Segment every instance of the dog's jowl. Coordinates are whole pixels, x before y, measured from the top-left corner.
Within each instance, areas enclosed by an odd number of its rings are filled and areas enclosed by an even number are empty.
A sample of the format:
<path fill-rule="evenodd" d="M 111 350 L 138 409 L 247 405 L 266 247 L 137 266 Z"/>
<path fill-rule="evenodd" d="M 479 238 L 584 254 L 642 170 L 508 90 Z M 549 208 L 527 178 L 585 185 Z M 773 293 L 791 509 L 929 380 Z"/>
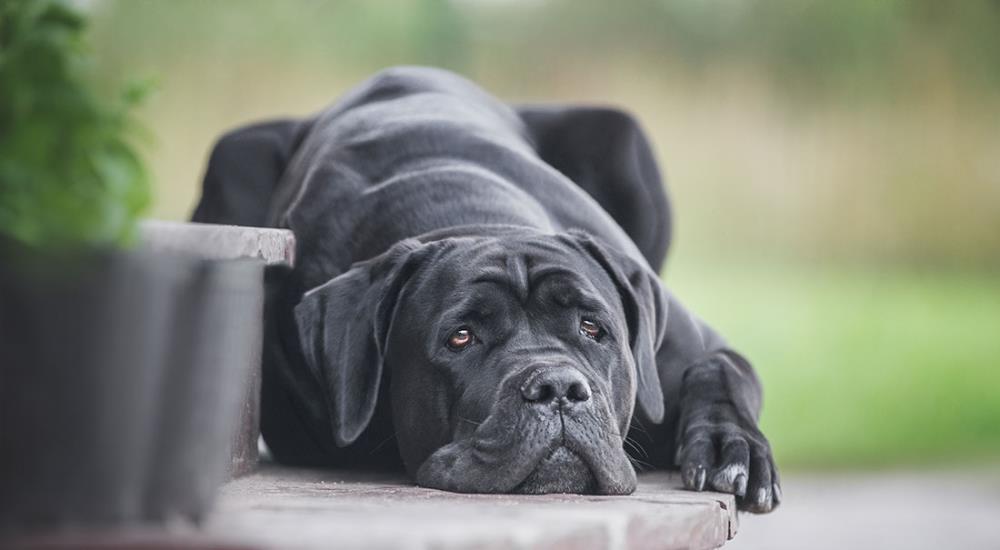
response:
<path fill-rule="evenodd" d="M 635 119 L 612 108 L 506 105 L 457 75 L 429 68 L 397 68 L 380 72 L 310 119 L 268 121 L 235 130 L 221 138 L 211 156 L 194 221 L 290 228 L 298 239 L 295 270 L 269 274 L 262 422 L 263 437 L 277 459 L 290 464 L 359 467 L 402 465 L 419 485 L 454 491 L 484 492 L 629 494 L 636 488 L 635 466 L 679 469 L 687 488 L 735 493 L 744 509 L 766 513 L 779 503 L 780 489 L 769 445 L 757 426 L 762 390 L 750 364 L 664 287 L 657 275 L 670 243 L 670 209 L 651 149 Z"/>

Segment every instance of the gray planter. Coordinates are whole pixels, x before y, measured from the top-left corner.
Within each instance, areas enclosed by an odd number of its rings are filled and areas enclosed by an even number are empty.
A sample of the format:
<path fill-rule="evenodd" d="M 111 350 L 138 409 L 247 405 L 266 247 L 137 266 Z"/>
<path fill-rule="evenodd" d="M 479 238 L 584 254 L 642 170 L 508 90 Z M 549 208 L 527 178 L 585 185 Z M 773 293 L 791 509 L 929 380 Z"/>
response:
<path fill-rule="evenodd" d="M 97 528 L 156 521 L 172 515 L 198 519 L 208 509 L 215 489 L 225 478 L 230 459 L 230 445 L 249 368 L 259 353 L 262 298 L 262 260 L 207 260 L 171 253 L 93 251 L 72 256 L 34 253 L 3 244 L 0 253 L 0 535 L 73 527 Z"/>
<path fill-rule="evenodd" d="M 215 490 L 227 477 L 231 462 L 231 448 L 244 396 L 251 365 L 259 365 L 263 308 L 263 261 L 245 259 L 241 260 L 215 260 L 199 262 L 197 275 L 178 301 L 175 316 L 174 347 L 169 351 L 168 376 L 163 380 L 161 409 L 158 440 L 153 457 L 146 508 L 151 517 L 161 519 L 173 516 L 185 516 L 200 519 L 207 511 Z"/>

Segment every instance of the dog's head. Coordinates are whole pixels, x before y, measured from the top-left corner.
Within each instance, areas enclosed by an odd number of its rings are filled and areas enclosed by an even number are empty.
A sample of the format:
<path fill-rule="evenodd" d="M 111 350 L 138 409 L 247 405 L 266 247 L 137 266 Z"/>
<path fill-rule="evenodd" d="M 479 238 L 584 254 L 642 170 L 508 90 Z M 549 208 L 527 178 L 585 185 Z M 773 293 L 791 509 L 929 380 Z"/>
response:
<path fill-rule="evenodd" d="M 663 399 L 653 357 L 662 337 L 666 312 L 656 275 L 645 266 L 579 232 L 570 234 L 448 238 L 431 242 L 405 241 L 306 294 L 295 310 L 304 352 L 311 371 L 323 382 L 336 443 L 347 446 L 365 430 L 374 412 L 381 382 L 388 383 L 397 440 L 406 467 L 420 485 L 463 492 L 565 492 L 628 494 L 635 488 L 635 473 L 622 446 L 636 402 L 649 420 L 659 421 L 663 414 Z"/>

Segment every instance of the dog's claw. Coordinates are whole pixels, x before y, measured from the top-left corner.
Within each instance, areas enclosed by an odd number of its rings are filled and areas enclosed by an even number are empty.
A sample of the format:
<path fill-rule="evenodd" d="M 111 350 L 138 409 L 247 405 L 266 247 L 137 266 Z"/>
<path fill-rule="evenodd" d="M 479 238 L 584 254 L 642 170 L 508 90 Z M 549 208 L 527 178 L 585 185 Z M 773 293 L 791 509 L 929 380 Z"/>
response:
<path fill-rule="evenodd" d="M 758 509 L 765 509 L 767 505 L 767 489 L 763 488 L 758 489 L 754 503 Z"/>
<path fill-rule="evenodd" d="M 734 494 L 740 497 L 745 497 L 747 489 L 747 476 L 743 474 L 739 474 L 736 478 L 734 484 Z"/>
<path fill-rule="evenodd" d="M 779 484 L 775 483 L 772 488 L 774 507 L 781 503 L 782 497 L 782 492 Z"/>
<path fill-rule="evenodd" d="M 696 464 L 690 464 L 684 468 L 682 476 L 684 485 L 690 490 L 703 491 L 705 487 L 707 479 L 707 470 L 704 465 L 695 463 Z"/>

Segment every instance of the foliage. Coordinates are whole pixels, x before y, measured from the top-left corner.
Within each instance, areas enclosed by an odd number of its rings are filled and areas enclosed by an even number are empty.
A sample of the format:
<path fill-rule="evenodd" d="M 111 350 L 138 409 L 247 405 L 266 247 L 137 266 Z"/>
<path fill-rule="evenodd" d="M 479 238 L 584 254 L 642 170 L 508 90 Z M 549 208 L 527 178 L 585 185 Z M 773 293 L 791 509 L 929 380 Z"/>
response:
<path fill-rule="evenodd" d="M 143 95 L 143 86 L 131 85 L 113 102 L 99 96 L 87 78 L 93 68 L 83 37 L 87 22 L 82 15 L 64 3 L 54 0 L 6 0 L 0 4 L 0 198 L 0 233 L 30 245 L 63 247 L 83 244 L 98 245 L 126 243 L 133 237 L 137 218 L 150 201 L 150 184 L 144 165 L 128 139 L 136 130 L 129 113 Z"/>

